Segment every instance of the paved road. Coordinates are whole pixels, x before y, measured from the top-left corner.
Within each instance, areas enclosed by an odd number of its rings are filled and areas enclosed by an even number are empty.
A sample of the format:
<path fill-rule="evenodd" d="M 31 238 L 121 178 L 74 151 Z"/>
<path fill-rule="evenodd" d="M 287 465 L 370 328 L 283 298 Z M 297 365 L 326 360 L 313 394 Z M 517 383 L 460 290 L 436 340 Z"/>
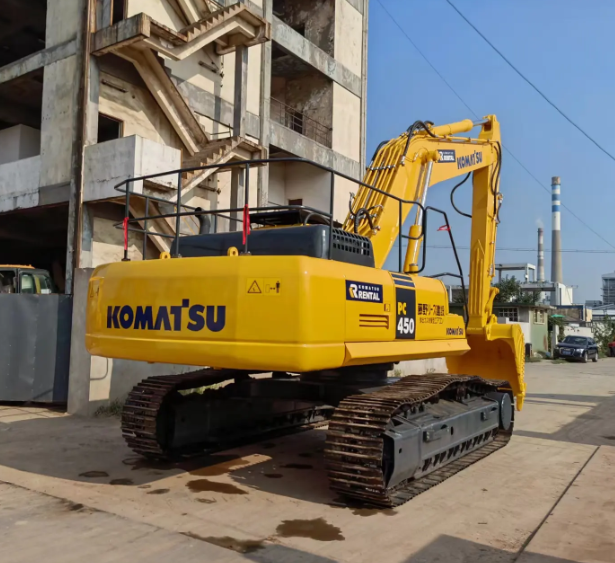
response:
<path fill-rule="evenodd" d="M 615 359 L 592 364 L 557 365 L 546 363 L 528 365 L 529 394 L 523 412 L 518 414 L 516 433 L 508 446 L 398 509 L 385 511 L 343 508 L 328 489 L 322 464 L 323 430 L 307 432 L 227 452 L 183 467 L 143 463 L 126 449 L 121 440 L 116 419 L 78 419 L 45 410 L 0 407 L 0 559 L 3 563 L 60 562 L 139 562 L 196 561 L 298 563 L 365 562 L 408 563 L 514 562 L 525 563 L 615 562 Z"/>

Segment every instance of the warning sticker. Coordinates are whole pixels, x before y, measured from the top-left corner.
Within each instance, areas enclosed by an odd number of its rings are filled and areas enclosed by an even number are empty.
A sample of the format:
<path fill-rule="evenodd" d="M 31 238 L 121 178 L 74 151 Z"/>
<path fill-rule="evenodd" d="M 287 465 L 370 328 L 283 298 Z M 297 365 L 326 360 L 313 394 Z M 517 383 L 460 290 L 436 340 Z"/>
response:
<path fill-rule="evenodd" d="M 261 294 L 262 292 L 260 285 L 256 279 L 251 279 L 253 280 L 248 280 L 248 284 L 247 292 L 250 294 Z"/>
<path fill-rule="evenodd" d="M 248 278 L 246 284 L 246 290 L 248 294 L 264 295 L 273 296 L 281 294 L 281 280 L 278 278 Z"/>

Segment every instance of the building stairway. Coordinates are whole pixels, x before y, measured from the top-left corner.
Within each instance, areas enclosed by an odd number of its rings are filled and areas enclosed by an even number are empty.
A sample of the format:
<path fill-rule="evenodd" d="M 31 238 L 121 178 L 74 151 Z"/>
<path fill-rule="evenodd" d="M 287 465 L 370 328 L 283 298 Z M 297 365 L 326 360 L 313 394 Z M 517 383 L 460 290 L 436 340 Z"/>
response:
<path fill-rule="evenodd" d="M 196 115 L 165 68 L 162 57 L 177 61 L 185 58 L 213 43 L 217 54 L 222 55 L 232 52 L 239 46 L 249 47 L 269 40 L 271 36 L 271 24 L 241 3 L 222 8 L 210 0 L 178 0 L 178 5 L 188 25 L 179 30 L 173 30 L 142 13 L 95 32 L 92 39 L 92 54 L 97 56 L 112 53 L 132 63 L 182 141 L 183 146 L 182 167 L 198 167 L 266 157 L 266 149 L 243 137 L 233 136 L 213 141 L 209 139 Z M 186 203 L 193 197 L 196 189 L 221 168 L 206 169 L 182 174 L 182 202 Z M 148 221 L 147 230 L 152 233 L 175 234 L 174 217 Z M 131 214 L 138 217 L 145 215 L 145 198 L 131 197 Z M 148 182 L 171 203 L 176 200 L 176 191 L 167 185 L 158 185 L 153 182 Z M 173 239 L 151 236 L 161 251 L 169 251 Z M 147 215 L 162 214 L 157 203 L 150 199 Z"/>

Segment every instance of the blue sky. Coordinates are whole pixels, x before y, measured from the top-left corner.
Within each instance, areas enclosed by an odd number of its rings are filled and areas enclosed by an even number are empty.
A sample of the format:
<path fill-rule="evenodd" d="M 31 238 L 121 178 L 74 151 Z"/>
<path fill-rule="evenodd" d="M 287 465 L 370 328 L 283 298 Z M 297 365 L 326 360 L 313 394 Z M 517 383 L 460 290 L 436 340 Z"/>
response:
<path fill-rule="evenodd" d="M 607 244 L 562 208 L 562 248 L 610 250 L 614 253 L 563 253 L 564 282 L 575 287 L 575 302 L 600 298 L 601 275 L 615 270 L 615 196 L 612 179 L 615 173 L 615 162 L 588 141 L 526 84 L 444 0 L 380 0 L 442 75 L 478 115 L 496 114 L 501 124 L 503 144 L 549 189 L 552 176 L 562 176 L 562 201 L 612 245 Z M 615 154 L 615 80 L 612 44 L 615 3 L 601 0 L 454 0 L 457 7 L 547 96 L 612 154 Z M 396 27 L 377 0 L 371 0 L 369 18 L 368 102 L 367 149 L 369 159 L 380 140 L 396 137 L 417 119 L 446 123 L 473 117 Z M 546 249 L 550 248 L 551 196 L 504 151 L 501 190 L 505 197 L 498 234 L 498 247 L 536 248 L 538 223 L 544 223 Z M 427 202 L 448 211 L 457 245 L 468 247 L 470 220 L 457 215 L 449 205 L 450 183 L 431 188 Z M 451 250 L 428 248 L 428 274 L 452 269 L 454 264 Z M 497 262 L 537 262 L 536 252 L 497 251 Z M 470 183 L 457 190 L 456 201 L 461 209 L 470 210 Z M 448 234 L 435 231 L 439 219 L 432 219 L 429 244 L 447 245 Z M 459 250 L 464 272 L 467 276 L 469 251 Z M 550 253 L 545 254 L 546 277 L 550 276 Z"/>

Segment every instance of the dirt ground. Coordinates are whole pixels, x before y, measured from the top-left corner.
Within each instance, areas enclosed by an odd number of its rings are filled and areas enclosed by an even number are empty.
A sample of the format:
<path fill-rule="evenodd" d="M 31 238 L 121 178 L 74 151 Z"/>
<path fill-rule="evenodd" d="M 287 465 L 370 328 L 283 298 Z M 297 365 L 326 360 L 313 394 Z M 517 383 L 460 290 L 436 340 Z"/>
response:
<path fill-rule="evenodd" d="M 320 563 L 518 562 L 523 563 L 615 562 L 615 358 L 592 364 L 527 364 L 528 397 L 523 411 L 517 414 L 516 432 L 508 446 L 397 509 L 383 510 L 344 507 L 328 488 L 321 456 L 326 432 L 322 429 L 286 436 L 179 465 L 150 464 L 132 455 L 121 439 L 117 418 L 79 419 L 46 409 L 0 406 L 0 559 L 3 563 L 62 562 L 190 562 L 194 561 Z"/>

